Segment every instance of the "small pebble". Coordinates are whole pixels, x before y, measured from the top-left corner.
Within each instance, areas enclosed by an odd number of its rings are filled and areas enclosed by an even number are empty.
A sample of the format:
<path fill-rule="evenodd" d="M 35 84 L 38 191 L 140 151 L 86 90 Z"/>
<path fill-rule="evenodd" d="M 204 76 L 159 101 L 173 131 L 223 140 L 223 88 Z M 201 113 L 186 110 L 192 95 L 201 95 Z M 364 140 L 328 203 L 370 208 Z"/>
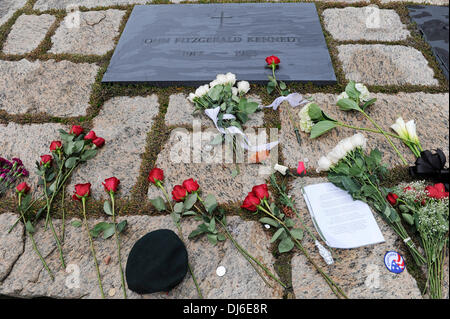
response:
<path fill-rule="evenodd" d="M 305 163 L 309 162 L 309 158 L 304 158 L 304 163 Z"/>
<path fill-rule="evenodd" d="M 116 289 L 115 288 L 111 288 L 108 293 L 110 297 L 113 297 L 116 293 Z"/>
<path fill-rule="evenodd" d="M 104 262 L 107 266 L 109 264 L 111 260 L 111 256 L 108 256 L 104 258 Z"/>
<path fill-rule="evenodd" d="M 219 266 L 216 270 L 216 272 L 217 276 L 221 277 L 225 275 L 226 271 L 226 268 L 223 266 Z"/>

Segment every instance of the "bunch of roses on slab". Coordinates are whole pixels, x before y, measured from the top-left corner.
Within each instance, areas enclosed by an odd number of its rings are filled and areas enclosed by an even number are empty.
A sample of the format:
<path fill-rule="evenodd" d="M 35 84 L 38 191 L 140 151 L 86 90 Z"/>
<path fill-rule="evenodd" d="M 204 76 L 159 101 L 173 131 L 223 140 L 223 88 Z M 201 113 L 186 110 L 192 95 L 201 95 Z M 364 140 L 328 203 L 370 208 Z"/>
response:
<path fill-rule="evenodd" d="M 274 243 L 278 241 L 278 253 L 285 253 L 290 252 L 294 247 L 298 248 L 321 275 L 329 286 L 333 293 L 339 298 L 347 298 L 346 294 L 340 288 L 313 260 L 301 242 L 303 238 L 304 230 L 297 227 L 293 217 L 289 214 L 287 210 L 280 210 L 276 204 L 270 200 L 270 196 L 267 184 L 261 184 L 253 187 L 244 200 L 241 207 L 256 214 L 260 213 L 265 216 L 259 219 L 262 224 L 267 224 L 276 229 L 269 243 Z M 302 221 L 303 228 L 305 226 Z M 309 229 L 305 230 L 309 233 Z"/>
<path fill-rule="evenodd" d="M 181 239 L 182 235 L 180 222 L 183 217 L 193 216 L 194 219 L 201 222 L 195 230 L 190 233 L 189 239 L 193 239 L 205 235 L 210 243 L 215 246 L 219 241 L 224 241 L 228 238 L 259 275 L 266 284 L 271 286 L 262 273 L 263 272 L 284 287 L 286 287 L 267 267 L 254 257 L 237 242 L 227 228 L 227 221 L 225 213 L 223 209 L 219 207 L 216 199 L 213 195 L 201 196 L 201 189 L 199 183 L 192 178 L 183 181 L 182 184 L 174 186 L 172 192 L 172 198 L 175 203 L 171 203 L 169 196 L 163 185 L 164 177 L 164 172 L 158 168 L 154 168 L 149 174 L 149 181 L 161 189 L 170 208 L 172 218 L 178 229 Z M 159 211 L 163 211 L 167 210 L 165 201 L 160 196 L 151 200 L 152 205 Z M 200 297 L 201 294 L 193 274 L 194 283 L 195 281 Z M 192 275 L 193 270 L 190 267 Z"/>
<path fill-rule="evenodd" d="M 440 183 L 432 185 L 427 185 L 423 180 L 410 183 L 402 183 L 397 186 L 387 195 L 387 199 L 392 206 L 396 208 L 403 218 L 419 235 L 422 246 L 425 252 L 428 274 L 427 287 L 432 299 L 442 299 L 443 273 L 443 268 L 449 239 L 448 235 L 449 229 L 449 193 L 445 188 L 444 184 Z"/>
<path fill-rule="evenodd" d="M 17 181 L 22 177 L 28 177 L 29 173 L 24 166 L 22 162 L 19 158 L 14 158 L 10 161 L 0 156 L 0 196 L 8 190 L 14 187 Z"/>
<path fill-rule="evenodd" d="M 232 73 L 217 75 L 216 79 L 210 83 L 199 87 L 194 93 L 190 93 L 188 98 L 195 106 L 195 111 L 201 110 L 212 109 L 220 107 L 217 124 L 219 127 L 226 128 L 232 126 L 242 129 L 242 125 L 248 121 L 250 115 L 254 113 L 258 110 L 258 103 L 250 101 L 244 96 L 250 91 L 250 84 L 246 81 L 236 82 L 236 76 Z"/>
<path fill-rule="evenodd" d="M 373 118 L 368 115 L 367 110 L 369 106 L 375 104 L 377 98 L 371 98 L 370 93 L 364 84 L 351 81 L 347 85 L 345 91 L 338 96 L 337 101 L 337 106 L 343 111 L 352 111 L 360 113 L 371 122 L 374 128 L 360 127 L 336 120 L 327 115 L 316 103 L 312 102 L 305 105 L 298 113 L 300 128 L 303 132 L 310 134 L 310 138 L 314 139 L 339 126 L 356 130 L 366 131 L 372 133 L 382 134 L 397 154 L 402 163 L 406 165 L 407 163 L 403 156 L 398 149 L 393 143 L 391 138 L 396 138 L 406 144 L 418 158 L 422 149 L 417 134 L 414 119 L 405 124 L 402 118 L 398 118 L 396 122 L 390 127 L 398 134 L 394 134 L 383 130 L 379 124 L 375 122 Z"/>
<path fill-rule="evenodd" d="M 339 142 L 336 146 L 328 155 L 321 157 L 318 164 L 319 170 L 328 171 L 328 180 L 340 188 L 345 190 L 356 200 L 362 200 L 368 204 L 379 213 L 400 237 L 404 240 L 414 259 L 417 265 L 422 265 L 425 261 L 410 238 L 406 230 L 402 224 L 400 216 L 389 203 L 387 197 L 389 190 L 381 186 L 381 182 L 387 172 L 387 168 L 382 162 L 382 154 L 377 148 L 369 152 L 365 151 L 367 143 L 366 138 L 360 133 Z"/>
<path fill-rule="evenodd" d="M 83 222 L 87 235 L 88 235 L 90 248 L 97 274 L 97 278 L 100 291 L 102 298 L 105 297 L 100 273 L 94 245 L 93 241 L 93 237 L 98 237 L 100 233 L 103 233 L 103 238 L 106 239 L 114 235 L 115 235 L 117 250 L 119 270 L 124 298 L 126 299 L 127 297 L 125 281 L 123 269 L 121 262 L 121 251 L 120 238 L 119 234 L 123 231 L 127 225 L 127 221 L 125 220 L 117 224 L 116 222 L 115 201 L 115 196 L 118 190 L 120 180 L 115 177 L 104 179 L 106 180 L 102 183 L 105 191 L 110 195 L 110 201 L 105 201 L 104 206 L 104 211 L 107 215 L 112 217 L 112 223 L 105 222 L 101 222 L 96 225 L 90 230 L 88 225 L 86 209 L 86 202 L 91 193 L 91 184 L 89 183 L 75 185 L 75 190 L 72 199 L 76 201 L 80 201 L 82 205 L 82 210 Z M 78 227 L 82 225 L 76 223 L 72 225 Z"/>

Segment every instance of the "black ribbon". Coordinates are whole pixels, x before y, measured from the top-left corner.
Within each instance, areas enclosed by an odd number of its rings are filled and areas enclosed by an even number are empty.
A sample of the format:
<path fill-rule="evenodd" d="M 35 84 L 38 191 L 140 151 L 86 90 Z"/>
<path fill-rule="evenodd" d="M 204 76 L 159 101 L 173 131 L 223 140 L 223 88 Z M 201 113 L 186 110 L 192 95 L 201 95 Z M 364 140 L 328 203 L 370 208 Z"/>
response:
<path fill-rule="evenodd" d="M 449 189 L 449 169 L 445 167 L 446 161 L 446 157 L 441 149 L 437 149 L 435 154 L 428 150 L 422 151 L 419 158 L 417 158 L 415 162 L 415 166 L 409 167 L 409 174 L 414 178 L 420 179 L 423 178 L 430 179 L 437 183 L 444 183 L 447 192 Z"/>

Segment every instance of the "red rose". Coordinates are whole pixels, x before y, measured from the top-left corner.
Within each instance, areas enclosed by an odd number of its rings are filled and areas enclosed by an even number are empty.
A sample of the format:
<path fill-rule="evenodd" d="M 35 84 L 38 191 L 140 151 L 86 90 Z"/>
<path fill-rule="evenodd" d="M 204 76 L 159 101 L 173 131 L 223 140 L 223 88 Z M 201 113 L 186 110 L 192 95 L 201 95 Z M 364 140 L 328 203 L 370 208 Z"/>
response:
<path fill-rule="evenodd" d="M 198 190 L 199 188 L 199 184 L 191 178 L 187 180 L 185 180 L 182 184 L 182 186 L 186 189 L 188 193 L 192 193 Z"/>
<path fill-rule="evenodd" d="M 62 146 L 62 143 L 59 141 L 53 141 L 52 143 L 51 141 L 50 147 L 50 151 L 54 152 L 55 151 L 60 150 Z"/>
<path fill-rule="evenodd" d="M 175 185 L 172 191 L 173 198 L 176 202 L 180 202 L 184 200 L 188 193 L 186 189 L 184 187 L 180 185 Z"/>
<path fill-rule="evenodd" d="M 96 134 L 92 129 L 89 133 L 84 136 L 85 141 L 86 140 L 90 140 L 92 141 L 96 139 L 97 138 Z"/>
<path fill-rule="evenodd" d="M 305 167 L 304 162 L 300 161 L 298 163 L 297 171 L 298 175 L 302 176 L 306 175 L 306 171 Z"/>
<path fill-rule="evenodd" d="M 388 202 L 393 206 L 395 206 L 397 203 L 397 199 L 400 197 L 396 194 L 391 192 L 389 194 L 388 192 L 387 198 L 386 196 Z"/>
<path fill-rule="evenodd" d="M 250 211 L 257 211 L 257 206 L 260 205 L 261 202 L 259 198 L 255 196 L 256 195 L 252 192 L 249 192 L 246 198 L 245 198 L 241 207 Z"/>
<path fill-rule="evenodd" d="M 105 139 L 101 138 L 102 137 L 98 137 L 93 140 L 93 144 L 98 148 L 102 147 L 105 143 Z"/>
<path fill-rule="evenodd" d="M 53 159 L 51 155 L 42 155 L 41 158 L 40 164 L 42 165 L 49 166 L 51 163 L 52 159 Z"/>
<path fill-rule="evenodd" d="M 69 133 L 78 136 L 83 133 L 83 128 L 81 126 L 77 125 L 73 125 L 72 128 L 71 128 Z"/>
<path fill-rule="evenodd" d="M 163 170 L 155 167 L 155 168 L 152 169 L 149 174 L 148 179 L 151 183 L 156 184 L 157 181 L 162 182 L 164 179 L 164 174 Z"/>
<path fill-rule="evenodd" d="M 75 185 L 75 190 L 74 194 L 72 198 L 75 199 L 75 196 L 79 201 L 79 199 L 87 197 L 90 195 L 90 191 L 91 185 L 90 183 L 85 183 L 87 184 L 79 184 Z"/>
<path fill-rule="evenodd" d="M 113 177 L 105 179 L 104 183 L 102 183 L 106 192 L 111 193 L 111 192 L 113 193 L 117 192 L 118 186 L 120 184 L 120 180 L 115 177 Z"/>
<path fill-rule="evenodd" d="M 16 186 L 16 192 L 19 193 L 25 194 L 29 192 L 30 191 L 30 187 L 28 186 L 26 182 L 23 182 Z"/>
<path fill-rule="evenodd" d="M 277 56 L 267 56 L 265 60 L 268 65 L 271 66 L 273 65 L 274 66 L 278 65 L 281 61 L 280 60 Z"/>
<path fill-rule="evenodd" d="M 259 199 L 261 200 L 266 199 L 269 197 L 268 188 L 266 184 L 263 184 L 255 186 L 252 189 L 252 193 Z"/>
<path fill-rule="evenodd" d="M 448 197 L 449 197 L 449 192 L 447 192 L 446 193 L 444 184 L 440 183 L 438 183 L 433 186 L 430 186 L 432 185 L 426 187 L 425 190 L 430 198 L 438 199 L 442 199 Z"/>

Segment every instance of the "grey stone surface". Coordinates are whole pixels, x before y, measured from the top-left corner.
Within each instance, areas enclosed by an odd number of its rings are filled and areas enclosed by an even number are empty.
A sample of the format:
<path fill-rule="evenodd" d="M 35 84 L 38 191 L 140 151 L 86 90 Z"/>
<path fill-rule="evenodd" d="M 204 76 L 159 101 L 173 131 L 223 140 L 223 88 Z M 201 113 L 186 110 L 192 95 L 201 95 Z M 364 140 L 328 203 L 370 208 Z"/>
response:
<path fill-rule="evenodd" d="M 19 223 L 9 234 L 8 232 L 10 228 L 18 218 L 18 215 L 9 213 L 5 213 L 0 215 L 0 283 L 7 277 L 16 262 L 23 252 L 24 248 L 23 240 L 24 228 L 22 223 Z"/>
<path fill-rule="evenodd" d="M 269 68 L 264 67 L 264 59 L 273 54 L 281 55 L 283 61 L 277 72 L 278 80 L 308 82 L 319 84 L 336 84 L 336 78 L 315 6 L 311 3 L 219 3 L 205 5 L 201 4 L 190 4 L 146 6 L 135 6 L 122 35 L 102 81 L 107 82 L 143 82 L 160 85 L 200 85 L 210 81 L 211 77 L 217 74 L 231 72 L 236 74 L 239 79 L 265 84 L 271 72 Z M 260 26 L 272 25 L 269 29 Z"/>
<path fill-rule="evenodd" d="M 165 188 L 170 193 L 175 185 L 180 184 L 186 179 L 191 178 L 198 181 L 204 195 L 209 194 L 215 195 L 219 203 L 232 203 L 241 202 L 254 185 L 263 184 L 268 177 L 267 167 L 262 164 L 253 164 L 248 161 L 249 154 L 245 152 L 237 160 L 231 158 L 229 151 L 232 147 L 227 147 L 225 143 L 212 148 L 209 143 L 218 132 L 215 128 L 204 130 L 199 137 L 184 129 L 173 130 L 169 139 L 158 156 L 155 166 L 163 169 L 165 174 Z M 153 198 L 164 194 L 150 182 L 148 197 Z M 233 178 L 232 172 L 239 168 L 239 174 Z M 264 134 L 258 136 L 258 141 L 262 141 Z"/>
<path fill-rule="evenodd" d="M 447 5 L 449 4 L 449 0 L 381 0 L 379 1 L 383 4 L 388 3 L 403 2 L 414 3 L 432 5 Z"/>
<path fill-rule="evenodd" d="M 69 8 L 74 6 L 90 8 L 101 7 L 107 7 L 117 5 L 142 4 L 148 3 L 148 0 L 37 0 L 35 6 L 34 4 L 34 9 L 43 11 L 53 9 L 64 9 Z"/>
<path fill-rule="evenodd" d="M 137 181 L 140 169 L 141 157 L 145 150 L 147 134 L 151 129 L 153 122 L 153 118 L 159 113 L 159 106 L 156 94 L 148 97 L 137 97 L 133 98 L 125 97 L 116 97 L 106 102 L 99 114 L 93 121 L 93 129 L 98 136 L 102 137 L 106 140 L 106 144 L 101 148 L 95 158 L 82 165 L 73 175 L 70 186 L 67 188 L 69 192 L 73 192 L 75 184 L 91 182 L 92 186 L 92 196 L 97 199 L 109 197 L 106 193 L 101 183 L 107 178 L 114 176 L 120 179 L 120 196 L 123 197 L 129 196 L 131 190 Z"/>
<path fill-rule="evenodd" d="M 327 9 L 323 12 L 324 21 L 324 25 L 327 31 L 332 35 L 334 39 L 341 41 L 354 40 L 385 41 L 397 41 L 406 39 L 410 34 L 406 27 L 401 21 L 399 15 L 393 10 L 383 9 L 379 10 L 373 7 L 365 7 L 357 8 L 351 7 Z"/>
<path fill-rule="evenodd" d="M 372 94 L 378 101 L 368 108 L 368 113 L 377 123 L 387 131 L 393 132 L 390 127 L 400 115 L 406 121 L 414 119 L 417 127 L 417 133 L 424 149 L 442 148 L 448 158 L 449 140 L 448 130 L 449 126 L 449 111 L 447 106 L 449 101 L 449 94 L 399 93 L 394 95 L 380 94 Z M 293 168 L 297 166 L 298 161 L 307 158 L 311 161 L 307 163 L 307 169 L 316 169 L 319 156 L 326 155 L 341 140 L 356 133 L 354 130 L 340 127 L 332 130 L 316 139 L 310 139 L 308 134 L 301 132 L 302 146 L 298 146 L 292 126 L 285 108 L 290 106 L 283 104 L 280 111 L 281 125 L 280 143 L 284 158 L 284 164 Z M 313 94 L 312 96 L 317 104 L 332 118 L 354 126 L 374 128 L 370 122 L 364 117 L 358 113 L 340 111 L 336 104 L 336 96 L 328 94 Z M 368 139 L 368 149 L 377 148 L 383 152 L 383 160 L 388 166 L 393 167 L 401 164 L 400 160 L 385 138 L 379 134 L 371 133 L 363 133 Z M 411 150 L 395 139 L 394 143 L 398 148 L 409 164 L 413 165 L 415 158 Z M 293 112 L 298 120 L 297 114 Z"/>
<path fill-rule="evenodd" d="M 168 108 L 165 117 L 165 121 L 168 126 L 188 126 L 192 127 L 194 120 L 200 121 L 202 126 L 207 127 L 214 127 L 214 124 L 209 117 L 200 111 L 193 113 L 195 109 L 193 104 L 188 100 L 186 95 L 182 93 L 170 95 Z M 264 112 L 255 112 L 245 124 L 246 127 L 262 127 L 264 123 Z M 256 96 L 248 96 L 248 98 L 256 102 L 261 103 L 261 99 Z"/>
<path fill-rule="evenodd" d="M 15 11 L 16 11 L 21 8 L 26 4 L 27 0 L 2 0 L 0 3 L 0 26 L 4 24 L 7 20 L 11 18 Z"/>
<path fill-rule="evenodd" d="M 88 239 L 84 228 L 76 228 L 67 221 L 63 250 L 68 268 L 68 272 L 61 268 L 50 231 L 44 232 L 40 223 L 35 237 L 39 248 L 46 259 L 55 276 L 55 282 L 51 281 L 46 271 L 42 267 L 31 247 L 29 239 L 26 240 L 25 251 L 15 265 L 9 276 L 0 285 L 0 293 L 12 296 L 29 297 L 45 296 L 59 298 L 99 298 L 100 294 L 97 282 L 96 273 L 89 247 Z M 229 241 L 214 247 L 204 238 L 193 241 L 187 239 L 188 234 L 196 228 L 197 222 L 190 219 L 182 222 L 183 234 L 190 260 L 203 294 L 205 298 L 282 298 L 282 291 L 278 285 L 272 289 L 267 286 Z M 273 271 L 274 259 L 270 252 L 267 236 L 257 222 L 246 222 L 237 217 L 230 217 L 229 222 L 229 230 L 240 244 Z M 100 238 L 93 240 L 99 264 L 104 290 L 108 298 L 123 298 L 122 294 L 115 239 L 104 240 Z M 123 263 L 124 268 L 129 252 L 136 241 L 148 232 L 158 229 L 169 229 L 176 231 L 170 216 L 133 216 L 126 218 L 128 222 L 127 230 L 121 236 Z M 161 299 L 166 298 L 199 298 L 191 277 L 189 273 L 180 285 L 167 294 L 161 293 L 139 295 L 128 290 L 129 298 Z M 216 277 L 216 268 L 221 265 L 226 266 L 227 272 L 224 277 Z M 89 227 L 93 227 L 99 220 L 89 220 Z M 110 264 L 104 264 L 103 259 L 111 255 Z M 56 229 L 60 229 L 60 221 L 55 221 Z M 107 295 L 112 289 L 116 290 L 112 297 Z M 74 284 L 79 278 L 79 286 Z"/>
<path fill-rule="evenodd" d="M 114 40 L 119 34 L 119 28 L 125 11 L 121 10 L 110 9 L 105 11 L 93 11 L 80 13 L 80 22 L 79 26 L 74 27 L 72 23 L 66 23 L 66 21 L 62 21 L 52 38 L 53 45 L 49 52 L 57 54 L 63 53 L 67 53 L 89 55 L 103 55 L 114 48 Z"/>
<path fill-rule="evenodd" d="M 1 156 L 8 158 L 19 157 L 23 162 L 25 167 L 30 173 L 30 177 L 25 180 L 32 188 L 31 192 L 34 194 L 40 194 L 41 190 L 37 188 L 38 177 L 35 173 L 35 161 L 39 161 L 41 155 L 50 154 L 49 148 L 51 141 L 59 139 L 59 129 L 68 129 L 59 124 L 48 123 L 44 124 L 40 124 L 22 125 L 10 122 L 8 125 L 0 125 L 0 152 Z M 9 195 L 16 196 L 12 190 Z"/>
<path fill-rule="evenodd" d="M 433 86 L 438 85 L 438 80 L 434 78 L 434 72 L 421 52 L 413 48 L 399 45 L 385 45 L 377 44 L 371 45 L 350 44 L 337 46 L 339 52 L 338 57 L 341 62 L 346 79 L 364 83 L 370 85 L 402 85 L 406 84 L 419 85 L 426 85 Z"/>
<path fill-rule="evenodd" d="M 3 47 L 3 52 L 6 54 L 23 54 L 28 53 L 36 49 L 45 37 L 49 29 L 56 19 L 54 16 L 46 14 L 39 15 L 27 15 L 23 14 L 17 19 L 11 30 Z"/>
<path fill-rule="evenodd" d="M 352 249 L 334 249 L 332 253 L 335 261 L 334 265 L 327 266 L 316 250 L 312 239 L 308 236 L 302 242 L 310 253 L 313 259 L 343 290 L 349 298 L 374 299 L 421 299 L 421 293 L 414 278 L 409 274 L 407 269 L 400 274 L 389 273 L 384 264 L 384 254 L 390 250 L 398 251 L 404 255 L 405 248 L 402 242 L 392 229 L 375 213 L 373 213 L 385 239 L 385 243 Z M 335 296 L 320 275 L 314 269 L 303 254 L 295 254 L 291 262 L 292 268 L 292 282 L 295 295 L 297 299 L 310 298 L 335 298 Z M 296 178 L 290 185 L 290 194 L 296 202 L 297 209 L 308 226 L 314 230 L 312 222 L 301 192 L 302 182 L 305 185 L 326 182 L 326 178 Z M 407 265 L 412 261 L 406 260 Z"/>
<path fill-rule="evenodd" d="M 92 83 L 93 84 L 99 68 L 96 64 L 79 63 L 78 64 L 67 61 L 56 62 L 53 60 L 31 62 L 25 59 L 18 61 L 0 61 L 0 109 L 12 114 L 20 114 L 29 113 L 33 114 L 42 113 L 46 113 L 52 116 L 64 117 L 85 115 L 87 107 L 88 109 Z"/>

